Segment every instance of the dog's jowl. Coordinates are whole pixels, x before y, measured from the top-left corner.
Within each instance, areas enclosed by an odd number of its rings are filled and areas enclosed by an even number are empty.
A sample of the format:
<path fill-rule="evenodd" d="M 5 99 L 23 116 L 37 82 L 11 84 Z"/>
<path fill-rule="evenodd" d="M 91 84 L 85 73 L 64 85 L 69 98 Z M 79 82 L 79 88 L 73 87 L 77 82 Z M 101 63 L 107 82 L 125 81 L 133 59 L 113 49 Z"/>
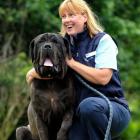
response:
<path fill-rule="evenodd" d="M 45 33 L 40 35 L 39 35 L 31 41 L 30 49 L 33 65 L 37 73 L 43 78 L 48 78 L 47 80 L 41 79 L 34 79 L 30 85 L 31 90 L 30 97 L 30 102 L 28 108 L 28 116 L 29 126 L 22 126 L 16 129 L 16 136 L 17 140 L 67 140 L 67 133 L 72 122 L 73 113 L 74 95 L 74 91 L 70 69 L 69 70 L 65 61 L 66 57 L 71 57 L 69 46 L 65 39 L 60 35 L 53 33 Z"/>

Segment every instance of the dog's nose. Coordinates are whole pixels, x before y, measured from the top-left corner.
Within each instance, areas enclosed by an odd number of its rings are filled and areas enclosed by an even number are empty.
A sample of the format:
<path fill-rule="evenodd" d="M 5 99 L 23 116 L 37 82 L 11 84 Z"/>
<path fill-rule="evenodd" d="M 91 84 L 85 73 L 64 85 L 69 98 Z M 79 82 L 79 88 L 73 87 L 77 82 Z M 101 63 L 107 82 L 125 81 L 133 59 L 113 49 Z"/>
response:
<path fill-rule="evenodd" d="M 52 45 L 45 45 L 44 48 L 49 49 L 53 48 L 50 46 Z"/>

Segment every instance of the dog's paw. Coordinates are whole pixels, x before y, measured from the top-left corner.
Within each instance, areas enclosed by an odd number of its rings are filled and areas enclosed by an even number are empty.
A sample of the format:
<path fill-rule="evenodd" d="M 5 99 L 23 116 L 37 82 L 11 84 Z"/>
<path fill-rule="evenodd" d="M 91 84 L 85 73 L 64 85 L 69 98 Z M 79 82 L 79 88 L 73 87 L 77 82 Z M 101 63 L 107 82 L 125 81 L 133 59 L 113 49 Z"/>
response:
<path fill-rule="evenodd" d="M 57 136 L 57 140 L 67 140 L 67 139 L 66 135 L 58 133 Z"/>
<path fill-rule="evenodd" d="M 28 127 L 24 126 L 20 127 L 19 126 L 16 130 L 16 139 L 19 140 L 26 140 L 24 139 L 28 140 L 32 140 L 32 136 L 30 130 L 29 131 Z"/>

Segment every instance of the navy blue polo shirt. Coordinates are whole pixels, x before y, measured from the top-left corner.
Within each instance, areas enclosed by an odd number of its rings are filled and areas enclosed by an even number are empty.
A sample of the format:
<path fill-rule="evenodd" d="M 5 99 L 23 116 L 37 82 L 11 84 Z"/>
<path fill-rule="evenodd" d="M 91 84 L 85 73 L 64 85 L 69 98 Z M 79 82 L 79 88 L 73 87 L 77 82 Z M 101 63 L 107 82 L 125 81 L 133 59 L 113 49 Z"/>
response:
<path fill-rule="evenodd" d="M 107 34 L 105 32 L 101 32 L 97 34 L 92 38 L 89 36 L 88 31 L 87 29 L 83 31 L 85 32 L 80 33 L 73 37 L 69 37 L 67 34 L 66 37 L 70 41 L 71 45 L 71 50 L 73 58 L 77 61 L 88 66 L 95 67 L 96 65 L 95 58 L 96 50 L 98 49 L 98 45 L 95 45 L 95 43 L 99 36 L 101 36 L 100 38 Z M 126 107 L 128 107 L 127 103 L 124 97 L 124 93 L 122 88 L 119 76 L 119 73 L 117 69 L 113 69 L 113 73 L 112 77 L 110 81 L 107 85 L 100 85 L 94 84 L 84 79 L 88 84 L 105 95 L 106 96 L 111 100 L 113 100 L 125 106 Z M 93 97 L 98 96 L 92 91 L 86 87 L 75 77 L 74 82 L 74 83 L 76 90 L 76 103 L 77 105 L 84 99 L 88 97 Z M 110 68 L 109 66 L 108 68 Z"/>

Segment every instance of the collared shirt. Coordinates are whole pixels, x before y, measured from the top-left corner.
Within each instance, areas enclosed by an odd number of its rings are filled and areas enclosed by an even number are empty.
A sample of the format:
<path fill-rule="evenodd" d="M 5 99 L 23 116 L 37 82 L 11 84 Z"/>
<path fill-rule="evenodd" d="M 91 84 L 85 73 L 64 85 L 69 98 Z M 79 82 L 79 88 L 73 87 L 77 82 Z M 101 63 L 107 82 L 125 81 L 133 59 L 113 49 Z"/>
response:
<path fill-rule="evenodd" d="M 117 70 L 117 58 L 116 58 L 118 53 L 118 49 L 115 43 L 111 37 L 107 34 L 105 34 L 101 39 L 95 52 L 96 52 L 95 55 L 95 67 L 98 68 L 110 68 L 116 70 Z"/>
<path fill-rule="evenodd" d="M 115 43 L 109 35 L 104 32 L 101 32 L 97 34 L 92 38 L 89 36 L 88 31 L 87 29 L 81 33 L 77 34 L 78 35 L 73 37 L 67 36 L 66 36 L 69 40 L 71 43 L 71 49 L 73 58 L 77 61 L 88 66 L 99 68 L 111 68 L 113 69 L 113 73 L 112 77 L 110 81 L 107 85 L 103 86 L 104 85 L 98 85 L 90 82 L 84 79 L 88 84 L 105 95 L 105 96 L 109 97 L 110 100 L 115 100 L 126 107 L 127 107 L 127 103 L 124 97 L 124 93 L 122 88 L 119 76 L 119 72 L 117 69 L 117 61 L 116 56 L 117 58 L 118 51 L 117 47 Z M 76 103 L 77 105 L 84 99 L 88 97 L 97 96 L 98 96 L 89 89 L 82 84 L 76 77 L 74 83 L 76 90 Z M 96 40 L 98 40 L 98 44 L 96 44 Z M 101 37 L 99 41 L 99 36 Z"/>

